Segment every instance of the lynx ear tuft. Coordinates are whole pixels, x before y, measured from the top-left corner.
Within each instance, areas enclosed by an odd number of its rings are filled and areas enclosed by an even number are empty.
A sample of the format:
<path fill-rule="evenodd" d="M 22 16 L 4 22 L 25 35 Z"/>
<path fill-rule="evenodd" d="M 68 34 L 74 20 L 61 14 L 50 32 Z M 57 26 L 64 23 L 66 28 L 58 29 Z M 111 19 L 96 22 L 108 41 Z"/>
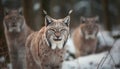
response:
<path fill-rule="evenodd" d="M 47 14 L 47 13 L 44 9 L 43 12 L 46 16 Z"/>
<path fill-rule="evenodd" d="M 70 23 L 70 15 L 73 11 L 74 10 L 70 10 L 68 13 L 68 15 L 64 18 L 64 22 L 68 27 Z"/>
<path fill-rule="evenodd" d="M 70 10 L 68 14 L 69 15 L 74 11 L 72 10 Z"/>
<path fill-rule="evenodd" d="M 82 16 L 80 18 L 80 23 L 85 23 L 86 18 Z"/>

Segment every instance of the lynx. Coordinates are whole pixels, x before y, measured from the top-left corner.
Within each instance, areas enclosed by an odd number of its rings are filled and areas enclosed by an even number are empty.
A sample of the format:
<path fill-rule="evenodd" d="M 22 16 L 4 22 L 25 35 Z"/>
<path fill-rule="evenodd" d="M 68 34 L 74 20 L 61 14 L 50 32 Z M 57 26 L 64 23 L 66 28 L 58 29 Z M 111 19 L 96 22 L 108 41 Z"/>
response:
<path fill-rule="evenodd" d="M 76 57 L 88 55 L 94 53 L 96 49 L 97 40 L 97 36 L 98 30 L 99 32 L 98 25 L 96 24 L 98 21 L 98 17 L 88 18 L 81 17 L 81 22 L 80 26 L 76 28 L 73 34 L 73 40 L 76 50 L 76 54 L 75 55 Z"/>
<path fill-rule="evenodd" d="M 25 64 L 26 66 L 25 60 L 26 62 L 25 53 L 25 44 L 27 36 L 32 32 L 31 30 L 26 24 L 24 16 L 22 14 L 22 10 L 20 9 L 6 9 L 5 12 L 4 21 L 3 19 L 4 31 L 5 35 L 9 51 L 10 59 L 10 60 L 12 64 L 13 69 L 26 69 L 25 66 L 26 68 Z"/>
<path fill-rule="evenodd" d="M 63 62 L 64 54 L 66 51 L 65 52 L 65 47 L 64 47 L 68 38 L 69 33 L 69 29 L 70 17 L 69 15 L 62 19 L 56 19 L 49 17 L 51 16 L 46 15 L 45 18 L 45 26 L 40 29 L 39 31 L 35 32 L 30 35 L 29 36 L 27 39 L 26 45 L 27 49 L 27 68 L 30 69 L 41 69 L 39 68 L 44 69 L 60 69 L 61 67 L 61 63 Z"/>

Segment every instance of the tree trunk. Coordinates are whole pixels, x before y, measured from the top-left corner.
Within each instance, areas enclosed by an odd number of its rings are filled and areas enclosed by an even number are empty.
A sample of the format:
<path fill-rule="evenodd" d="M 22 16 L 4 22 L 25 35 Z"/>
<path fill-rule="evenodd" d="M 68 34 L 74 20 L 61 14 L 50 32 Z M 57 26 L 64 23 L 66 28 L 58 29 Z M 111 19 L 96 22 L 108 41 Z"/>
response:
<path fill-rule="evenodd" d="M 46 10 L 49 15 L 50 13 L 50 2 L 52 1 L 48 0 L 41 0 L 41 2 L 42 6 L 41 4 L 43 10 L 44 8 L 45 12 Z"/>
<path fill-rule="evenodd" d="M 115 0 L 115 4 L 116 2 L 115 6 L 117 7 L 119 13 L 118 13 L 117 17 L 116 21 L 117 19 L 117 25 L 120 25 L 120 1 L 119 0 Z"/>
<path fill-rule="evenodd" d="M 43 10 L 44 8 L 43 7 L 42 0 L 39 0 L 38 4 L 39 3 L 40 4 L 40 8 L 39 9 L 35 15 L 36 16 L 35 19 L 35 23 L 39 26 L 38 29 L 38 30 L 42 27 L 44 26 L 44 21 Z M 48 1 L 49 1 L 50 0 L 48 0 Z M 48 4 L 47 3 L 47 5 L 48 5 Z"/>
<path fill-rule="evenodd" d="M 0 58 L 1 56 L 4 56 L 7 61 L 9 61 L 8 49 L 6 44 L 5 35 L 4 35 L 4 28 L 3 28 L 3 17 L 5 16 L 3 15 L 5 13 L 3 12 L 3 6 L 2 6 L 2 3 L 1 0 L 0 0 Z M 2 67 L 7 65 L 5 64 L 2 65 Z M 0 65 L 1 66 L 1 65 Z M 0 68 L 1 68 L 1 67 Z"/>
<path fill-rule="evenodd" d="M 24 14 L 26 21 L 26 22 L 32 29 L 36 30 L 36 28 L 33 18 L 34 18 L 33 15 L 34 14 L 33 11 L 33 0 L 22 0 L 23 2 L 22 1 L 23 5 Z"/>
<path fill-rule="evenodd" d="M 104 13 L 103 12 L 104 16 L 105 26 L 106 30 L 111 31 L 112 29 L 112 25 L 110 21 L 110 17 L 109 13 L 110 15 L 109 9 L 109 5 L 108 0 L 102 0 L 103 9 Z"/>

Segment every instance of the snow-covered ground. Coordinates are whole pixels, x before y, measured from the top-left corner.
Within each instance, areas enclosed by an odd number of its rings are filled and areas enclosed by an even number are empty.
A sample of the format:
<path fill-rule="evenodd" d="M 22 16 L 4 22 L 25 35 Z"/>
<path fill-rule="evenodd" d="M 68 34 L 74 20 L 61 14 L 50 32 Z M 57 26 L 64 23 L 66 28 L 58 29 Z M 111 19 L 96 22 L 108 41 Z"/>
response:
<path fill-rule="evenodd" d="M 3 56 L 1 57 L 0 58 L 0 63 L 5 62 L 5 58 Z"/>
<path fill-rule="evenodd" d="M 98 54 L 94 55 L 96 54 L 92 55 L 81 57 L 77 59 L 70 61 L 65 61 L 64 60 L 62 69 L 96 69 L 96 68 L 100 61 L 103 57 L 104 56 L 106 55 L 106 52 Z"/>
<path fill-rule="evenodd" d="M 112 46 L 114 42 L 114 40 L 111 35 L 108 31 L 99 31 L 98 35 L 98 39 L 100 43 L 100 46 L 107 46 L 105 45 L 109 46 Z"/>
<path fill-rule="evenodd" d="M 4 56 L 0 57 L 0 63 L 1 65 L 0 65 L 0 69 L 8 69 L 12 69 L 12 65 L 13 64 L 9 63 L 4 66 L 1 66 L 2 64 L 5 64 L 5 60 L 6 61 Z M 1 68 L 1 67 L 2 67 L 3 68 Z"/>

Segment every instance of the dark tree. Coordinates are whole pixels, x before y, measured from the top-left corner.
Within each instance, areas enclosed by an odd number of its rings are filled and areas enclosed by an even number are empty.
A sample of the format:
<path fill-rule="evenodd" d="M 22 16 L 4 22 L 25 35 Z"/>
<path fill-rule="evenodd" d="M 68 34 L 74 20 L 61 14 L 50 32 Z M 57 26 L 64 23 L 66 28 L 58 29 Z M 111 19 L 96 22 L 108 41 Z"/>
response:
<path fill-rule="evenodd" d="M 23 1 L 23 5 L 24 9 L 23 7 L 24 13 L 24 15 L 27 23 L 30 27 L 35 28 L 34 26 L 33 13 L 33 0 L 21 0 Z"/>
<path fill-rule="evenodd" d="M 36 12 L 33 7 L 35 4 L 34 5 L 34 0 L 22 0 L 24 10 L 24 14 L 27 24 L 34 30 L 38 30 L 42 27 L 43 23 L 43 19 L 42 12 L 43 9 L 41 8 L 45 5 L 42 6 L 42 2 L 43 1 L 39 0 L 40 6 L 40 8 L 36 14 Z"/>
<path fill-rule="evenodd" d="M 112 25 L 110 21 L 110 17 L 109 6 L 109 1 L 107 0 L 101 0 L 102 2 L 103 9 L 104 13 L 103 12 L 104 16 L 105 26 L 106 30 L 111 31 L 112 29 Z"/>
<path fill-rule="evenodd" d="M 9 60 L 8 52 L 8 48 L 7 47 L 5 38 L 4 34 L 3 21 L 4 14 L 3 10 L 4 10 L 2 3 L 2 1 L 0 0 L 0 57 L 3 56 L 7 59 L 5 60 Z M 3 66 L 2 67 L 5 67 L 6 66 L 5 63 L 3 63 L 5 64 L 0 64 L 0 69 L 1 67 L 1 65 Z"/>

